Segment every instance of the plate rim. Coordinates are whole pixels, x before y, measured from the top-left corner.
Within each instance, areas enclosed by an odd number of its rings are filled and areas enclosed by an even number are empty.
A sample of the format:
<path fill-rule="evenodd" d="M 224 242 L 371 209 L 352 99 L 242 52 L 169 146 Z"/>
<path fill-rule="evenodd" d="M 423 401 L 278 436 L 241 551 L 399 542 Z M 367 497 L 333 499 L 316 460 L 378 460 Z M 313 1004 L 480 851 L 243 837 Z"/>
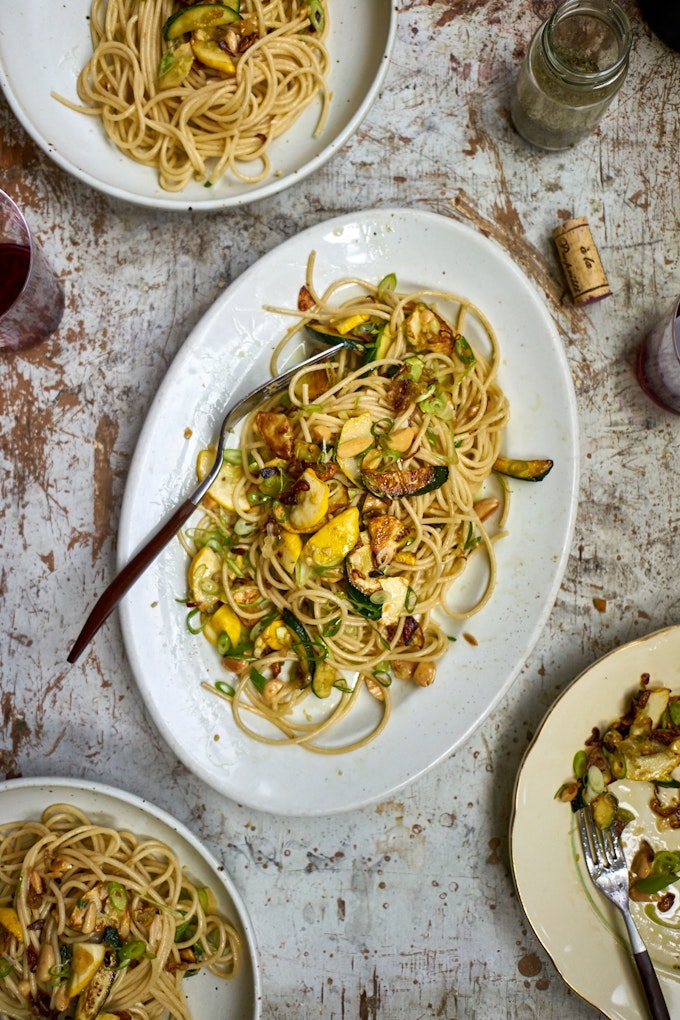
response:
<path fill-rule="evenodd" d="M 390 0 L 379 0 L 384 6 L 387 28 L 385 44 L 369 87 L 355 112 L 336 135 L 302 166 L 279 177 L 273 172 L 261 182 L 251 185 L 248 191 L 205 200 L 196 196 L 191 199 L 168 198 L 162 190 L 155 196 L 142 196 L 126 188 L 106 184 L 90 171 L 84 170 L 71 159 L 64 156 L 38 129 L 13 85 L 1 57 L 2 49 L 0 45 L 0 88 L 12 112 L 22 127 L 42 152 L 66 173 L 100 193 L 136 206 L 170 211 L 199 213 L 223 209 L 236 209 L 275 195 L 299 183 L 318 170 L 335 155 L 352 138 L 368 115 L 377 99 L 391 64 L 397 37 L 399 6 Z M 0 30 L 0 41 L 4 33 Z"/>
<path fill-rule="evenodd" d="M 572 678 L 546 711 L 522 757 L 514 781 L 508 830 L 510 864 L 514 887 L 523 913 L 532 931 L 566 985 L 585 1002 L 612 1020 L 637 1020 L 638 1012 L 603 1013 L 607 1004 L 597 1002 L 578 988 L 573 978 L 567 976 L 565 964 L 546 943 L 539 930 L 534 911 L 530 912 L 527 903 L 528 895 L 518 881 L 516 863 L 516 847 L 518 840 L 518 821 L 522 811 L 519 802 L 524 771 L 554 712 L 574 692 L 574 688 L 592 673 L 601 668 L 610 660 L 619 656 L 623 657 L 634 648 L 639 648 L 651 641 L 674 638 L 680 641 L 680 624 L 669 624 L 620 644 L 599 656 Z M 631 985 L 635 983 L 634 972 L 630 971 Z M 570 765 L 566 762 L 565 774 Z M 663 983 L 664 972 L 660 974 Z M 585 729 L 589 725 L 585 719 Z"/>
<path fill-rule="evenodd" d="M 121 802 L 139 811 L 152 822 L 155 818 L 173 831 L 199 855 L 224 888 L 234 905 L 237 915 L 237 921 L 247 945 L 252 984 L 253 1011 L 251 1020 L 260 1020 L 263 999 L 261 971 L 257 938 L 251 916 L 245 901 L 227 868 L 201 840 L 191 832 L 187 825 L 150 799 L 101 781 L 62 776 L 21 776 L 0 781 L 0 811 L 6 792 L 26 790 L 44 791 L 48 805 L 47 791 L 51 788 L 63 788 L 77 793 L 82 791 L 116 802 Z M 2 823 L 15 819 L 0 819 Z"/>
<path fill-rule="evenodd" d="M 480 245 L 491 247 L 510 274 L 522 280 L 533 292 L 538 312 L 549 330 L 560 365 L 570 419 L 565 430 L 573 441 L 573 448 L 569 447 L 570 463 L 565 465 L 570 497 L 565 540 L 556 563 L 551 585 L 542 596 L 545 600 L 542 610 L 533 623 L 522 657 L 507 674 L 505 681 L 486 705 L 483 713 L 476 716 L 453 744 L 447 747 L 425 766 L 371 795 L 360 793 L 336 806 L 284 806 L 279 809 L 229 789 L 227 784 L 217 785 L 212 770 L 193 760 L 188 762 L 186 749 L 155 711 L 151 712 L 154 722 L 173 751 L 187 766 L 221 794 L 261 810 L 301 817 L 355 810 L 395 793 L 447 757 L 479 727 L 506 693 L 523 667 L 526 657 L 533 649 L 552 611 L 566 567 L 573 539 L 579 497 L 579 426 L 574 386 L 565 351 L 554 320 L 535 284 L 520 268 L 502 246 L 466 221 L 426 210 L 392 206 L 338 215 L 312 225 L 284 240 L 266 252 L 226 287 L 190 332 L 169 366 L 149 407 L 130 465 L 121 511 L 117 554 L 119 568 L 135 550 L 130 534 L 132 494 L 144 477 L 141 451 L 157 426 L 154 420 L 168 393 L 201 342 L 201 335 L 215 319 L 219 320 L 224 305 L 229 304 L 232 293 L 247 285 L 252 275 L 261 272 L 261 262 L 276 259 L 291 244 L 300 245 L 311 235 L 329 234 L 359 223 L 365 226 L 377 223 L 416 221 L 418 230 L 425 224 L 435 224 L 437 229 L 457 231 L 466 236 L 473 236 Z M 124 599 L 120 609 L 125 648 L 135 677 L 135 651 L 130 632 L 131 609 Z M 145 702 L 144 684 L 138 681 L 138 686 Z M 232 380 L 231 390 L 237 389 Z"/>

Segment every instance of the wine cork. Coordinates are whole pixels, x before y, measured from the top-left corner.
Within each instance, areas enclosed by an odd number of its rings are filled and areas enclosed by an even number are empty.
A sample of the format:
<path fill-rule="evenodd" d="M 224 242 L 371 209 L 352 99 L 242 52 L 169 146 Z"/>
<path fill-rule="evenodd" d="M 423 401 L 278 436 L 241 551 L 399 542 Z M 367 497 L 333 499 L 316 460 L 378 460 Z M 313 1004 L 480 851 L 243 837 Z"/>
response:
<path fill-rule="evenodd" d="M 553 236 L 562 268 L 575 303 L 581 305 L 599 300 L 611 294 L 611 290 L 589 227 L 586 216 L 568 220 L 553 230 Z"/>

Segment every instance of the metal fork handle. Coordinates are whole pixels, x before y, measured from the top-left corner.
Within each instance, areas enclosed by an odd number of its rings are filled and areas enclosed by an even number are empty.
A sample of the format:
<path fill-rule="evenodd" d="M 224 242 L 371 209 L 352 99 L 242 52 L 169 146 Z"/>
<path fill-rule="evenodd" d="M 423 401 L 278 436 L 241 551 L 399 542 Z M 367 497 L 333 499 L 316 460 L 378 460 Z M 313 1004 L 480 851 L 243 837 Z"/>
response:
<path fill-rule="evenodd" d="M 631 945 L 634 960 L 637 967 L 643 989 L 648 1003 L 651 1020 L 671 1020 L 671 1019 L 653 963 L 629 911 L 622 910 Z"/>
<path fill-rule="evenodd" d="M 228 410 L 221 426 L 217 452 L 212 468 L 188 498 L 144 545 L 128 564 L 118 573 L 96 602 L 67 657 L 68 664 L 75 663 L 127 591 L 160 553 L 189 517 L 218 475 L 222 465 L 224 447 L 228 428 L 254 409 L 257 404 L 285 388 L 296 373 L 315 363 L 327 360 L 340 351 L 345 345 L 340 343 L 332 347 L 322 350 L 251 391 Z"/>

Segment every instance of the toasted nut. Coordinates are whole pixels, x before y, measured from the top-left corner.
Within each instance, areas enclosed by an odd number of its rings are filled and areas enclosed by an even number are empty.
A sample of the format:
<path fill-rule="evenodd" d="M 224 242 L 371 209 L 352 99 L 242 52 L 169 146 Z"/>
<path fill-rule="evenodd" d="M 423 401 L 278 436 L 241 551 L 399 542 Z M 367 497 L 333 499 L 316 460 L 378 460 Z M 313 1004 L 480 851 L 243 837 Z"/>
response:
<path fill-rule="evenodd" d="M 500 505 L 500 500 L 493 497 L 488 497 L 479 500 L 474 504 L 474 508 L 480 521 L 484 521 L 490 517 Z"/>
<path fill-rule="evenodd" d="M 232 54 L 237 54 L 239 47 L 239 38 L 234 30 L 230 28 L 226 33 L 225 41 L 228 48 Z"/>
<path fill-rule="evenodd" d="M 73 864 L 60 857 L 55 857 L 48 860 L 46 855 L 46 862 L 48 865 L 48 877 L 53 878 L 61 878 L 68 871 L 73 868 Z"/>
<path fill-rule="evenodd" d="M 280 692 L 284 685 L 282 680 L 277 679 L 268 679 L 263 687 L 262 694 L 263 699 L 267 704 L 271 705 L 274 701 L 276 697 Z"/>
<path fill-rule="evenodd" d="M 39 982 L 48 982 L 50 978 L 50 969 L 55 965 L 55 954 L 51 943 L 44 943 L 41 948 L 36 969 L 36 977 Z"/>
<path fill-rule="evenodd" d="M 57 989 L 54 996 L 54 1007 L 57 1012 L 61 1012 L 67 1008 L 69 1003 L 70 997 L 68 993 L 68 983 L 64 981 Z"/>
<path fill-rule="evenodd" d="M 382 459 L 382 456 L 380 452 L 376 450 L 370 450 L 362 462 L 362 467 L 365 469 L 372 470 L 378 467 Z"/>
<path fill-rule="evenodd" d="M 38 893 L 42 893 L 44 889 L 44 885 L 42 877 L 35 869 L 31 869 L 29 875 L 29 884 L 34 891 Z"/>
<path fill-rule="evenodd" d="M 238 675 L 242 674 L 249 668 L 249 664 L 243 660 L 225 658 L 222 663 L 225 669 Z"/>
<path fill-rule="evenodd" d="M 84 916 L 82 925 L 82 929 L 83 934 L 91 934 L 95 929 L 97 914 L 97 904 L 93 901 L 89 903 Z"/>
<path fill-rule="evenodd" d="M 341 443 L 338 447 L 336 453 L 338 458 L 348 459 L 360 455 L 369 449 L 373 444 L 372 440 L 365 436 L 360 436 L 354 439 L 349 439 Z"/>
<path fill-rule="evenodd" d="M 378 701 L 384 701 L 385 697 L 384 691 L 381 685 L 372 677 L 366 674 L 362 674 L 363 679 L 370 694 Z"/>
<path fill-rule="evenodd" d="M 316 303 L 309 290 L 304 284 L 300 289 L 298 296 L 298 303 L 297 301 L 298 310 L 303 312 L 309 310 L 314 307 Z"/>
<path fill-rule="evenodd" d="M 416 662 L 412 660 L 392 660 L 391 664 L 394 676 L 399 679 L 412 679 L 416 666 Z"/>
<path fill-rule="evenodd" d="M 434 662 L 429 661 L 425 661 L 418 664 L 413 674 L 413 681 L 419 686 L 425 687 L 431 685 L 435 679 L 436 669 Z"/>
<path fill-rule="evenodd" d="M 417 433 L 415 429 L 411 427 L 406 427 L 389 434 L 388 439 L 389 448 L 401 452 L 405 452 L 410 448 Z"/>
<path fill-rule="evenodd" d="M 21 995 L 25 998 L 29 998 L 31 991 L 31 983 L 29 979 L 24 979 L 17 982 L 17 989 Z"/>
<path fill-rule="evenodd" d="M 631 868 L 632 873 L 639 878 L 646 878 L 651 874 L 654 851 L 647 841 L 643 839 L 634 857 Z"/>
<path fill-rule="evenodd" d="M 333 436 L 333 432 L 327 425 L 317 424 L 312 426 L 310 430 L 313 438 L 318 442 L 329 442 Z"/>

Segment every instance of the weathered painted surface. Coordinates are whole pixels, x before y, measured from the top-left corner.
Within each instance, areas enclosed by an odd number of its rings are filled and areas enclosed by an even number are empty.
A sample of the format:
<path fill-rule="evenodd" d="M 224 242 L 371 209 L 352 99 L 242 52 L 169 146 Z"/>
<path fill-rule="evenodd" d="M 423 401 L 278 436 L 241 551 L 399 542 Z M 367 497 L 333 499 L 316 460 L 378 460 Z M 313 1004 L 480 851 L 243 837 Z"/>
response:
<path fill-rule="evenodd" d="M 595 1012 L 565 986 L 529 928 L 516 899 L 509 870 L 508 827 L 514 777 L 532 734 L 559 691 L 595 658 L 622 643 L 680 619 L 678 572 L 680 420 L 657 409 L 640 391 L 632 371 L 636 348 L 658 313 L 680 289 L 678 258 L 680 58 L 648 33 L 632 0 L 626 0 L 635 35 L 631 72 L 618 99 L 595 134 L 570 152 L 549 154 L 531 150 L 515 135 L 508 121 L 509 92 L 527 41 L 554 5 L 546 0 L 406 0 L 401 6 L 397 47 L 384 89 L 360 132 L 314 177 L 252 207 L 201 216 L 144 211 L 93 192 L 47 161 L 0 101 L 0 181 L 22 203 L 67 291 L 67 310 L 58 334 L 31 352 L 0 357 L 2 566 L 0 776 L 65 775 L 101 780 L 147 796 L 185 821 L 222 858 L 250 905 L 262 952 L 266 1020 L 313 1017 L 371 1020 L 595 1017 Z M 455 754 L 392 801 L 336 818 L 293 821 L 261 815 L 224 800 L 181 767 L 149 722 L 128 666 L 115 616 L 81 665 L 67 670 L 64 655 L 94 597 L 113 576 L 118 517 L 129 462 L 150 402 L 172 358 L 195 323 L 227 284 L 275 244 L 332 214 L 378 205 L 407 205 L 467 220 L 502 244 L 542 291 L 561 332 L 576 386 L 582 434 L 580 513 L 566 576 L 547 626 L 515 684 L 493 715 Z M 551 244 L 552 227 L 571 214 L 588 216 L 614 295 L 584 310 L 572 306 Z"/>

